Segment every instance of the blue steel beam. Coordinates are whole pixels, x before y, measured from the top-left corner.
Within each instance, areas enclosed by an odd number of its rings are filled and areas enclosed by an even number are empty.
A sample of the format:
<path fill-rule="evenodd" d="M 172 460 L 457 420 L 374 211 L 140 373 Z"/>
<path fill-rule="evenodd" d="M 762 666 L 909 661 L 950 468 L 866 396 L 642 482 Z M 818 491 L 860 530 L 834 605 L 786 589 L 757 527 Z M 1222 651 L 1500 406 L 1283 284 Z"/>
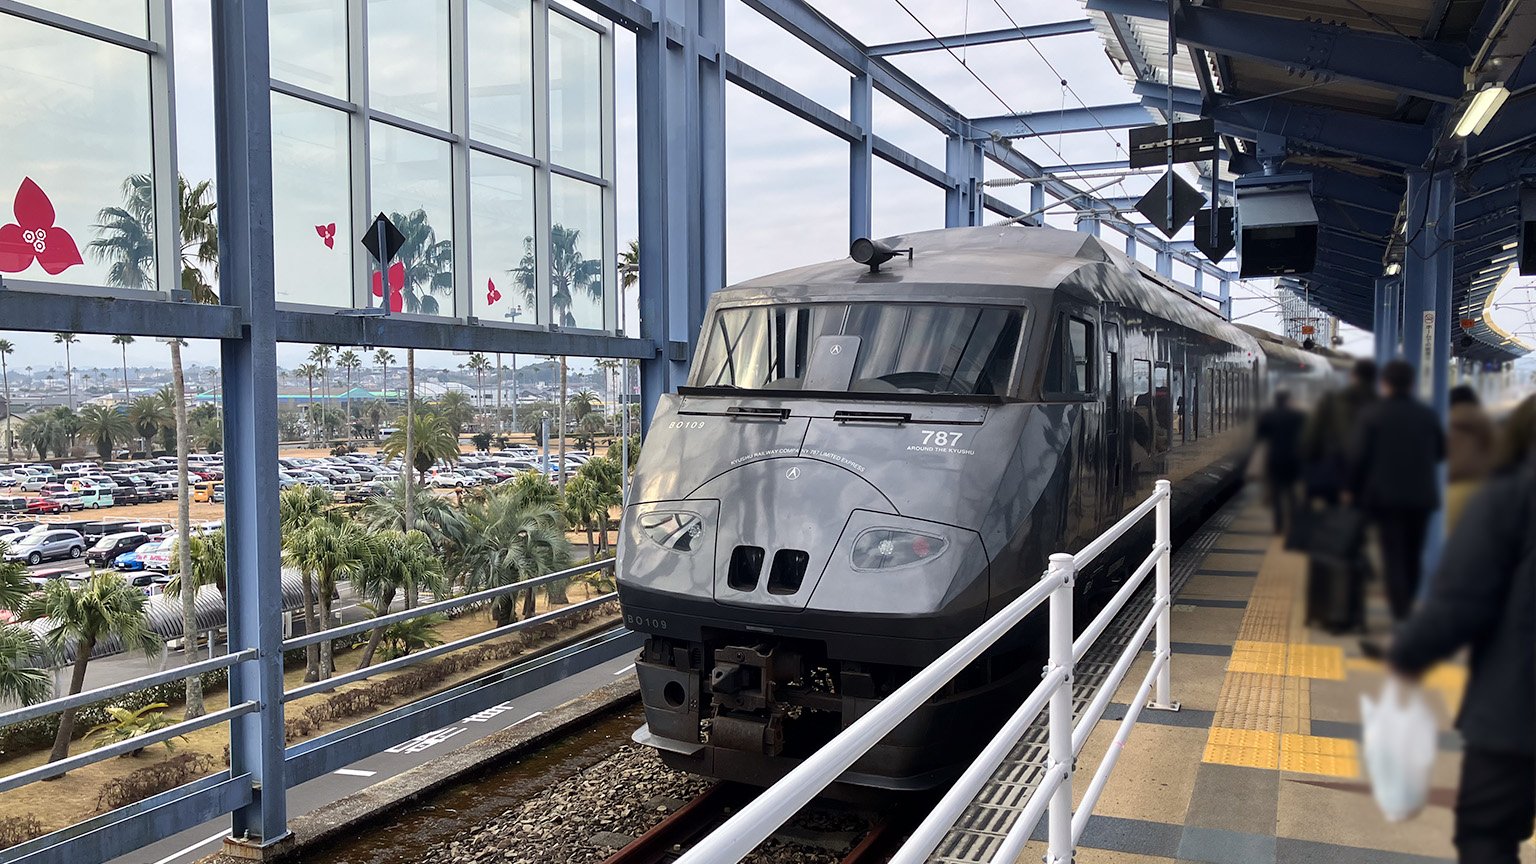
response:
<path fill-rule="evenodd" d="M 1334 170 L 1319 166 L 1307 166 L 1312 178 L 1312 191 L 1315 198 L 1327 199 L 1348 207 L 1394 217 L 1400 212 L 1405 190 L 1400 182 L 1371 178 Z"/>
<path fill-rule="evenodd" d="M 1262 135 L 1277 136 L 1303 146 L 1362 158 L 1401 167 L 1418 167 L 1426 159 L 1433 142 L 1430 130 L 1421 125 L 1373 118 L 1358 114 L 1272 98 L 1238 105 L 1236 100 L 1224 99 L 1209 107 L 1205 115 L 1214 119 L 1219 132 L 1253 140 Z"/>
<path fill-rule="evenodd" d="M 880 57 L 1000 43 L 1039 38 L 1094 32 L 1093 22 L 1087 19 L 1032 25 L 933 38 L 906 41 L 870 46 L 867 53 L 872 57 Z"/>
<path fill-rule="evenodd" d="M 1343 78 L 1431 100 L 1454 104 L 1466 90 L 1462 75 L 1464 63 L 1450 57 L 1445 46 L 1391 34 L 1356 30 L 1342 25 L 1308 21 L 1181 3 L 1175 26 L 1180 44 L 1219 54 L 1281 65 L 1298 73 Z M 1167 20 L 1168 0 L 1086 0 L 1087 9 L 1121 15 Z"/>
<path fill-rule="evenodd" d="M 1120 104 L 977 118 L 969 121 L 976 134 L 1000 136 L 1006 138 L 1020 138 L 1126 128 L 1147 125 L 1154 119 L 1140 102 Z"/>
<path fill-rule="evenodd" d="M 1053 165 L 1041 166 L 1040 170 L 1045 174 L 1052 174 L 1060 176 L 1068 176 L 1074 173 L 1088 173 L 1121 170 L 1129 170 L 1129 164 L 1128 160 L 1094 162 L 1069 165 Z"/>
<path fill-rule="evenodd" d="M 237 664 L 229 673 L 230 705 L 253 700 L 261 709 L 230 722 L 230 772 L 251 777 L 251 800 L 234 811 L 230 834 L 241 846 L 268 847 L 288 836 L 283 758 L 282 595 L 280 579 L 278 508 L 276 333 L 272 215 L 273 211 L 268 16 L 266 0 L 230 0 L 212 5 L 212 20 L 216 178 L 220 199 L 218 218 L 221 299 L 224 304 L 245 309 L 249 318 L 242 338 L 221 340 L 226 487 L 225 525 L 229 651 L 257 649 L 259 660 Z"/>
<path fill-rule="evenodd" d="M 1166 110 L 1169 95 L 1167 85 L 1154 81 L 1137 81 L 1132 85 L 1133 93 L 1142 98 L 1142 104 L 1146 107 L 1162 111 Z M 1205 97 L 1199 90 L 1175 86 L 1173 90 L 1174 111 L 1200 115 Z"/>
<path fill-rule="evenodd" d="M 860 132 L 859 139 L 851 142 L 849 163 L 850 183 L 849 193 L 850 241 L 871 236 L 872 227 L 873 111 L 873 89 L 868 75 L 857 75 L 850 80 L 850 118 Z"/>

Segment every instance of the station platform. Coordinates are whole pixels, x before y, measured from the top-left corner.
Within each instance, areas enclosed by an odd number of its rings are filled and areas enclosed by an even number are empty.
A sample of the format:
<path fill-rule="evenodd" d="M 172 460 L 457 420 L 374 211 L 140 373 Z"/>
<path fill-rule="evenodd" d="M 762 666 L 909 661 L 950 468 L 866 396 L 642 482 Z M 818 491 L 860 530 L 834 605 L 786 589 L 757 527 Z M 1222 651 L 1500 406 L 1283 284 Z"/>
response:
<path fill-rule="evenodd" d="M 1459 770 L 1459 737 L 1450 728 L 1466 678 L 1465 666 L 1448 662 L 1424 680 L 1442 728 L 1429 806 L 1410 822 L 1389 824 L 1378 810 L 1361 767 L 1359 696 L 1379 692 L 1386 673 L 1380 663 L 1361 656 L 1358 636 L 1334 637 L 1305 625 L 1305 556 L 1285 550 L 1255 485 L 1248 486 L 1175 559 L 1176 579 L 1173 613 L 1173 697 L 1182 704 L 1178 712 L 1143 711 L 1082 839 L 1077 864 L 1151 864 L 1155 862 L 1212 862 L 1216 864 L 1424 864 L 1453 861 L 1452 809 Z M 1084 748 L 1076 771 L 1090 777 L 1113 739 L 1151 657 L 1144 651 Z M 1390 624 L 1378 579 L 1368 590 L 1370 634 L 1385 638 Z M 1044 852 L 1042 823 L 1020 862 L 1038 862 Z M 1536 862 L 1536 849 L 1523 847 L 1521 862 Z M 1073 784 L 1079 799 L 1086 783 Z"/>

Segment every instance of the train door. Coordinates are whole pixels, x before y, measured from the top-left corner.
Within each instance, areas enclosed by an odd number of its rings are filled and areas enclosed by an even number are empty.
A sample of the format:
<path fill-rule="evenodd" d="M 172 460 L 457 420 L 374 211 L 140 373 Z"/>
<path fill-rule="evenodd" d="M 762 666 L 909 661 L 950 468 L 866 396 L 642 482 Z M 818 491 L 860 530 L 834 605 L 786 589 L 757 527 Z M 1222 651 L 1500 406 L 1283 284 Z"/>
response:
<path fill-rule="evenodd" d="M 1103 514 L 1117 514 L 1122 513 L 1126 472 L 1128 464 L 1124 434 L 1124 405 L 1121 362 L 1122 350 L 1119 324 L 1105 316 L 1103 327 L 1103 343 L 1105 347 L 1106 366 L 1104 372 L 1104 386 L 1100 389 L 1104 403 L 1104 470 L 1101 474 L 1102 499 L 1104 503 Z"/>

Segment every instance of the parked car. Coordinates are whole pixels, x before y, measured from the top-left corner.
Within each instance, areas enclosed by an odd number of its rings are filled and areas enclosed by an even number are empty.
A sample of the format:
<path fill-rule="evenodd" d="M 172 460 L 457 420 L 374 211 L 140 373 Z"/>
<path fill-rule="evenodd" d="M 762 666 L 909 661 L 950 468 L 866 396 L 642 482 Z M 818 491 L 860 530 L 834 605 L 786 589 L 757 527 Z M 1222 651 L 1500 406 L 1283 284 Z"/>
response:
<path fill-rule="evenodd" d="M 172 525 L 166 522 L 148 521 L 143 521 L 136 523 L 124 525 L 122 530 L 126 531 L 130 530 L 142 532 L 153 538 L 158 538 L 169 534 L 174 530 Z"/>
<path fill-rule="evenodd" d="M 114 569 L 123 572 L 137 572 L 146 570 L 140 556 L 149 552 L 159 545 L 158 541 L 152 539 L 136 548 L 120 554 L 111 561 Z"/>
<path fill-rule="evenodd" d="M 0 512 L 7 513 L 18 513 L 25 512 L 27 504 L 29 499 L 23 496 L 6 496 L 0 498 Z"/>
<path fill-rule="evenodd" d="M 114 506 L 116 502 L 113 490 L 100 486 L 94 487 L 83 487 L 79 492 L 71 493 L 83 508 L 94 509 Z"/>
<path fill-rule="evenodd" d="M 141 552 L 138 559 L 144 569 L 159 572 L 168 572 L 173 558 L 176 554 L 177 534 L 167 534 L 153 549 L 146 552 Z"/>
<path fill-rule="evenodd" d="M 25 512 L 31 514 L 41 514 L 62 512 L 64 508 L 58 501 L 52 498 L 44 497 L 36 497 L 28 500 L 26 507 Z"/>
<path fill-rule="evenodd" d="M 141 532 L 134 531 L 109 534 L 102 537 L 86 551 L 85 557 L 88 563 L 94 566 L 105 566 L 123 553 L 136 549 L 146 544 L 150 538 Z"/>
<path fill-rule="evenodd" d="M 85 504 L 80 493 L 72 492 L 58 492 L 50 493 L 45 491 L 41 497 L 46 500 L 55 501 L 59 506 L 60 510 L 64 512 L 79 511 L 85 509 Z"/>
<path fill-rule="evenodd" d="M 464 488 L 473 486 L 477 484 L 476 480 L 459 473 L 451 472 L 440 472 L 431 476 L 429 483 L 433 488 Z"/>
<path fill-rule="evenodd" d="M 38 474 L 28 474 L 22 476 L 19 482 L 16 483 L 16 487 L 23 491 L 35 492 L 40 491 L 49 482 L 48 478 Z"/>
<path fill-rule="evenodd" d="M 64 557 L 79 558 L 85 553 L 85 540 L 78 532 L 70 530 L 48 530 L 25 535 L 7 548 L 5 554 L 8 560 L 23 560 L 30 564 L 38 564 L 47 559 Z"/>
<path fill-rule="evenodd" d="M 216 486 L 222 487 L 222 484 L 217 484 L 211 481 L 204 481 L 193 484 L 191 492 L 191 501 L 195 503 L 211 503 L 213 500 L 213 494 Z"/>

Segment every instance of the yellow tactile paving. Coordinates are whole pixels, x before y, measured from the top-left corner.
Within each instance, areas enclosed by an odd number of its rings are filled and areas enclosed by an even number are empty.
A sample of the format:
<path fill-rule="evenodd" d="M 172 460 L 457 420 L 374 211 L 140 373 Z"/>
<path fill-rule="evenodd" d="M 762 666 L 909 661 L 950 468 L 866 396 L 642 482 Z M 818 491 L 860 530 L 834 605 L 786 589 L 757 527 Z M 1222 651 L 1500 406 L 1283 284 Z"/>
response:
<path fill-rule="evenodd" d="M 1459 711 L 1461 698 L 1467 684 L 1468 670 L 1465 666 L 1443 663 L 1434 667 L 1424 676 L 1423 683 L 1425 687 L 1437 691 L 1441 696 L 1449 712 L 1454 715 Z"/>
<path fill-rule="evenodd" d="M 1213 728 L 1226 728 L 1240 730 L 1261 730 L 1278 733 L 1283 725 L 1286 680 L 1283 676 L 1229 671 L 1224 679 L 1213 718 Z"/>
<path fill-rule="evenodd" d="M 1207 763 L 1276 770 L 1280 766 L 1280 733 L 1266 731 L 1222 728 L 1213 726 L 1210 730 L 1202 761 Z"/>
<path fill-rule="evenodd" d="M 1341 647 L 1326 645 L 1293 644 L 1288 646 L 1286 674 L 1295 677 L 1334 680 L 1344 680 L 1344 655 Z"/>
<path fill-rule="evenodd" d="M 1252 673 L 1264 675 L 1287 675 L 1287 655 L 1285 643 L 1262 642 L 1240 639 L 1234 643 L 1227 668 L 1228 672 Z"/>
<path fill-rule="evenodd" d="M 1358 750 L 1354 740 L 1297 734 L 1282 734 L 1279 745 L 1279 769 L 1287 771 L 1345 778 L 1359 777 L 1360 772 Z"/>

